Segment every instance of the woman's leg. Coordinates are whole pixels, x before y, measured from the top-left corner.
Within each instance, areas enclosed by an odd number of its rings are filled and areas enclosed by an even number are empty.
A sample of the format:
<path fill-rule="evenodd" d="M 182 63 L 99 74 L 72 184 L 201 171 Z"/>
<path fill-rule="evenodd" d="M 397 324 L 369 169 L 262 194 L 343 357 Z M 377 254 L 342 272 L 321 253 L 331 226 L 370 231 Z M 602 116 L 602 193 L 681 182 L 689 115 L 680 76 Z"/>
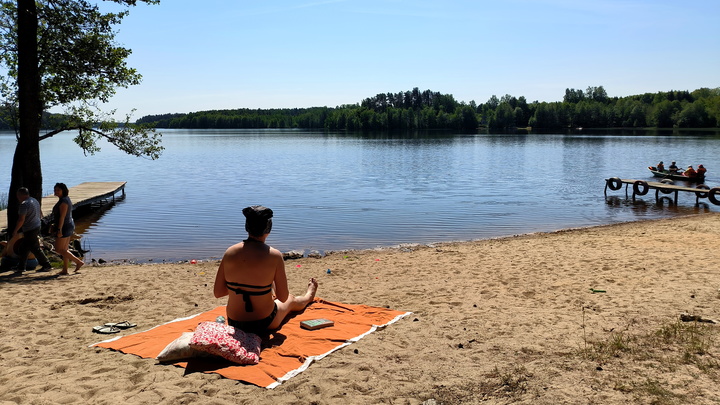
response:
<path fill-rule="evenodd" d="M 68 274 L 68 266 L 70 260 L 76 265 L 75 269 L 76 273 L 84 264 L 84 262 L 75 256 L 68 250 L 69 242 L 70 237 L 65 237 L 61 238 L 56 238 L 56 252 L 60 254 L 63 258 L 63 270 L 58 274 Z"/>
<path fill-rule="evenodd" d="M 65 255 L 69 242 L 69 238 L 57 238 L 55 242 L 55 251 L 61 255 L 63 263 L 62 270 L 59 274 L 68 274 L 68 269 L 69 259 Z"/>
<path fill-rule="evenodd" d="M 277 329 L 290 312 L 297 312 L 301 311 L 311 303 L 314 299 L 318 286 L 316 279 L 312 278 L 309 281 L 307 290 L 304 296 L 298 297 L 291 294 L 285 302 L 281 302 L 276 300 L 278 308 L 276 316 L 268 328 L 269 330 Z"/>

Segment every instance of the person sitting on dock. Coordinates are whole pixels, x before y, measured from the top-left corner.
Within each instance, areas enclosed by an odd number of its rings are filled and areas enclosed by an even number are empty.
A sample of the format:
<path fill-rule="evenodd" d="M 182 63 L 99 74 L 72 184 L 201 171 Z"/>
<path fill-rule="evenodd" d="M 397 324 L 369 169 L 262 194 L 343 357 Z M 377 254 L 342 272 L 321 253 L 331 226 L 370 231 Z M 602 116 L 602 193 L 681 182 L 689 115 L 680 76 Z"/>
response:
<path fill-rule="evenodd" d="M 692 166 L 688 166 L 684 173 L 688 178 L 695 179 L 697 175 L 696 171 L 694 170 Z"/>
<path fill-rule="evenodd" d="M 698 181 L 704 181 L 705 175 L 707 171 L 701 163 L 698 167 L 698 168 L 696 171 L 696 177 Z"/>
<path fill-rule="evenodd" d="M 665 170 L 665 169 L 663 161 L 660 161 L 657 165 L 656 169 L 660 172 L 664 172 Z"/>
<path fill-rule="evenodd" d="M 670 174 L 677 174 L 678 172 L 678 168 L 675 161 L 672 161 L 670 166 L 668 168 Z"/>

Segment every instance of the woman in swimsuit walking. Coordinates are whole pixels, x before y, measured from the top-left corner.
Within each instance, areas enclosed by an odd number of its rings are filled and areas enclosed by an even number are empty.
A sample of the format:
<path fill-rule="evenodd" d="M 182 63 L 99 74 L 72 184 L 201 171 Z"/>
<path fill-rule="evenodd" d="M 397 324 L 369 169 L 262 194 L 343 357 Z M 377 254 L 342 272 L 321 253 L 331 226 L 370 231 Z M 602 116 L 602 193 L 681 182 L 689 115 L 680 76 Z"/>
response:
<path fill-rule="evenodd" d="M 243 213 L 246 218 L 245 228 L 248 233 L 247 239 L 228 248 L 220 262 L 214 286 L 214 294 L 217 299 L 228 295 L 227 312 L 228 324 L 246 332 L 259 334 L 278 328 L 289 313 L 301 311 L 313 301 L 318 285 L 314 278 L 310 279 L 306 293 L 299 298 L 289 293 L 282 253 L 264 243 L 272 228 L 272 210 L 262 206 L 252 206 L 243 209 Z"/>
<path fill-rule="evenodd" d="M 64 183 L 56 183 L 54 187 L 54 195 L 59 199 L 53 208 L 54 225 L 56 229 L 56 235 L 55 251 L 61 255 L 63 260 L 63 266 L 62 271 L 57 275 L 68 275 L 69 260 L 75 264 L 75 270 L 76 274 L 85 263 L 71 252 L 69 250 L 70 237 L 74 234 L 75 226 L 72 216 L 72 203 L 68 195 L 69 191 L 67 187 Z"/>

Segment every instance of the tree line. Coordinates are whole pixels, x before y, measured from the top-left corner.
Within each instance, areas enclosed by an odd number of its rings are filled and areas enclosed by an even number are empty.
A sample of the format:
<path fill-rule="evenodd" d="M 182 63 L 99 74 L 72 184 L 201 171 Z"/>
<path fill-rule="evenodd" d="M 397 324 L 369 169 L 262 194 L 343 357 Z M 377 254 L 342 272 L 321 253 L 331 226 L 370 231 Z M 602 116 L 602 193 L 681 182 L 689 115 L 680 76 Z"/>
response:
<path fill-rule="evenodd" d="M 452 95 L 415 88 L 409 91 L 394 93 L 383 93 L 367 98 L 356 104 L 342 105 L 334 108 L 326 107 L 271 109 L 234 109 L 151 115 L 140 118 L 136 123 L 161 128 L 186 128 L 191 129 L 222 128 L 293 128 L 343 130 L 410 130 L 449 129 L 461 131 L 475 131 L 479 126 L 497 130 L 532 127 L 538 129 L 591 128 L 720 128 L 720 88 L 703 88 L 692 91 L 671 91 L 620 97 L 609 97 L 602 85 L 584 90 L 567 88 L 562 102 L 527 102 L 526 98 L 507 95 L 500 98 L 494 95 L 484 104 L 458 102 Z M 61 114 L 44 113 L 42 128 L 56 128 L 65 117 Z M 7 120 L 3 120 L 0 129 L 12 129 Z M 9 112 L 0 109 L 0 116 Z"/>
<path fill-rule="evenodd" d="M 149 124 L 159 128 L 319 128 L 331 130 L 406 130 L 447 129 L 463 131 L 476 131 L 480 126 L 496 130 L 531 127 L 541 129 L 584 128 L 640 128 L 645 127 L 668 128 L 720 128 L 720 88 L 703 88 L 692 91 L 674 91 L 642 94 L 625 97 L 609 97 L 603 86 L 591 87 L 584 90 L 567 88 L 562 102 L 528 102 L 524 96 L 517 97 L 506 95 L 500 98 L 494 95 L 484 104 L 458 102 L 452 95 L 415 88 L 409 91 L 394 93 L 381 93 L 355 104 L 343 105 L 334 108 L 324 107 L 281 109 L 245 109 L 217 110 L 144 116 L 136 124 Z"/>

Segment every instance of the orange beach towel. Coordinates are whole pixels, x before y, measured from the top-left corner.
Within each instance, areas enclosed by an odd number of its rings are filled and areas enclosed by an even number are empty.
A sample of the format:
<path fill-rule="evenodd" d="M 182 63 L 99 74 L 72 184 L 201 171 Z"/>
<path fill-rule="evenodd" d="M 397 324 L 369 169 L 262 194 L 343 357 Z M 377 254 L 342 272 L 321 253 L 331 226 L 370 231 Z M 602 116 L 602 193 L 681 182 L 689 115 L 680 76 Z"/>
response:
<path fill-rule="evenodd" d="M 353 305 L 329 302 L 315 297 L 315 301 L 302 312 L 289 319 L 283 326 L 262 343 L 262 349 L 259 365 L 238 365 L 219 359 L 193 359 L 188 362 L 178 362 L 173 364 L 186 368 L 188 372 L 199 371 L 209 373 L 216 373 L 228 378 L 242 381 L 268 388 L 273 388 L 303 371 L 314 361 L 322 358 L 334 351 L 357 341 L 377 329 L 395 322 L 412 313 L 362 305 Z M 186 318 L 177 319 L 145 331 L 100 342 L 93 345 L 139 356 L 143 358 L 155 358 L 166 346 L 185 332 L 194 331 L 196 326 L 202 321 L 214 321 L 219 314 L 225 316 L 225 305 L 212 310 Z M 300 327 L 300 321 L 324 317 L 335 322 L 334 326 L 315 330 L 305 330 Z"/>

